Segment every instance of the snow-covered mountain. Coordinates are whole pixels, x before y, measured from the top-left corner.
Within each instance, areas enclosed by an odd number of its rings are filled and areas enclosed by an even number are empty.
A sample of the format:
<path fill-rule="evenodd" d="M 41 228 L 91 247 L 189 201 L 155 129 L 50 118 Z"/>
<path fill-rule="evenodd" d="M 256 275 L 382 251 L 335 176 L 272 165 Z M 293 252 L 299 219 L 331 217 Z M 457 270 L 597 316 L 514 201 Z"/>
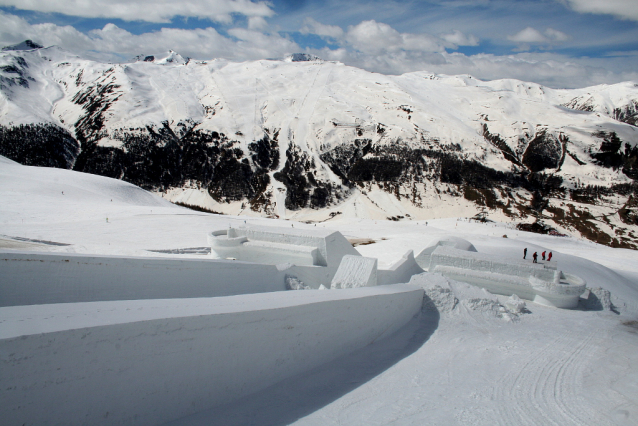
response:
<path fill-rule="evenodd" d="M 113 64 L 86 60 L 56 47 L 43 48 L 28 42 L 0 52 L 0 153 L 21 163 L 68 168 L 118 178 L 165 194 L 169 199 L 226 213 L 263 215 L 318 221 L 339 215 L 376 219 L 404 219 L 473 216 L 480 212 L 495 219 L 525 223 L 527 229 L 575 234 L 612 246 L 638 247 L 638 222 L 635 181 L 638 177 L 638 85 L 631 82 L 572 90 L 558 90 L 515 80 L 480 81 L 470 76 L 448 76 L 419 72 L 390 77 L 301 54 L 278 60 L 235 63 L 224 60 L 192 61 L 171 51 L 164 57 L 141 55 L 129 63 Z"/>

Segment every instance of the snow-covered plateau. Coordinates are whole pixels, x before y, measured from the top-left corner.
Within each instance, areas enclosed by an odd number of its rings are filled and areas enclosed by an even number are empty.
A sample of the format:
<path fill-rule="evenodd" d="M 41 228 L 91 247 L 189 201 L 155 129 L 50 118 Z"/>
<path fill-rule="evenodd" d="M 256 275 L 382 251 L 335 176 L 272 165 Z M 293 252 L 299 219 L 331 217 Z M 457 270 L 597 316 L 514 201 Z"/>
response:
<path fill-rule="evenodd" d="M 437 219 L 392 221 L 361 218 L 353 208 L 321 224 L 243 215 L 220 215 L 186 209 L 124 181 L 59 168 L 23 166 L 0 156 L 0 291 L 6 291 L 9 274 L 18 271 L 24 278 L 23 294 L 34 299 L 43 295 L 30 292 L 35 281 L 68 284 L 44 289 L 54 300 L 0 307 L 0 424 L 331 425 L 635 425 L 638 418 L 638 251 L 610 247 L 570 236 L 563 237 L 520 231 L 510 222 L 480 222 L 461 215 Z M 365 258 L 377 258 L 380 271 L 393 267 L 409 249 L 417 253 L 443 238 L 462 238 L 482 256 L 513 265 L 522 261 L 523 253 L 551 251 L 556 269 L 584 278 L 589 288 L 576 309 L 555 309 L 513 296 L 496 296 L 483 289 L 433 273 L 414 274 L 409 283 L 345 289 L 288 290 L 269 284 L 269 275 L 251 273 L 256 264 L 237 261 L 235 289 L 213 285 L 221 277 L 206 273 L 203 264 L 221 262 L 211 258 L 207 235 L 214 230 L 247 227 L 258 229 L 289 227 L 296 234 L 323 229 L 326 237 L 339 230 Z M 36 273 L 52 254 L 65 260 L 46 277 Z M 138 298 L 121 285 L 125 279 L 134 280 L 136 273 L 152 279 L 136 282 L 134 290 L 150 296 Z M 70 303 L 87 294 L 98 295 L 95 301 Z M 63 275 L 80 269 L 94 271 L 87 275 Z M 217 298 L 201 294 L 212 289 L 221 292 Z M 210 280 L 211 286 L 198 285 L 201 279 Z M 269 265 L 275 278 L 279 266 Z M 160 263 L 166 272 L 152 270 Z"/>
<path fill-rule="evenodd" d="M 0 154 L 26 165 L 59 167 L 121 179 L 160 194 L 171 201 L 226 214 L 320 222 L 339 216 L 371 220 L 388 219 L 410 221 L 474 215 L 519 225 L 521 229 L 580 237 L 613 247 L 638 248 L 636 183 L 638 176 L 638 85 L 634 82 L 566 90 L 515 80 L 480 81 L 468 75 L 452 76 L 418 72 L 395 76 L 377 74 L 298 53 L 286 59 L 236 63 L 221 59 L 194 62 L 171 51 L 165 57 L 140 56 L 127 63 L 113 64 L 87 60 L 56 47 L 44 48 L 29 42 L 4 49 L 0 54 Z"/>

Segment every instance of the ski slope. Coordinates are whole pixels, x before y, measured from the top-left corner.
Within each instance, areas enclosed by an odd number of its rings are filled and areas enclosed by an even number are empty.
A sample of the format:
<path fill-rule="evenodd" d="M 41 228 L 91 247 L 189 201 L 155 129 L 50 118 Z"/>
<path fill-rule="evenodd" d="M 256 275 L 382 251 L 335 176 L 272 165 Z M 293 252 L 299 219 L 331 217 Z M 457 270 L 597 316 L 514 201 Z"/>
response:
<path fill-rule="evenodd" d="M 614 249 L 578 239 L 534 234 L 513 230 L 507 223 L 471 223 L 461 215 L 425 221 L 407 220 L 396 222 L 361 218 L 346 211 L 329 221 L 309 224 L 243 216 L 221 216 L 187 210 L 129 184 L 107 178 L 58 169 L 26 167 L 0 157 L 0 251 L 32 251 L 206 259 L 206 254 L 194 249 L 207 247 L 206 234 L 210 229 L 247 224 L 270 226 L 321 227 L 342 232 L 347 238 L 372 243 L 356 246 L 361 255 L 378 258 L 380 268 L 392 264 L 410 248 L 417 252 L 445 234 L 468 239 L 479 251 L 506 259 L 520 259 L 525 246 L 529 252 L 551 250 L 560 270 L 582 276 L 591 288 L 601 287 L 610 291 L 616 312 L 554 309 L 526 302 L 526 311 L 503 310 L 508 301 L 471 286 L 434 275 L 415 277 L 437 309 L 425 310 L 396 333 L 349 354 L 234 401 L 167 423 L 173 425 L 390 425 L 635 425 L 638 421 L 638 367 L 635 363 L 638 345 L 638 251 Z M 176 299 L 171 307 L 177 311 L 188 309 L 188 299 Z"/>

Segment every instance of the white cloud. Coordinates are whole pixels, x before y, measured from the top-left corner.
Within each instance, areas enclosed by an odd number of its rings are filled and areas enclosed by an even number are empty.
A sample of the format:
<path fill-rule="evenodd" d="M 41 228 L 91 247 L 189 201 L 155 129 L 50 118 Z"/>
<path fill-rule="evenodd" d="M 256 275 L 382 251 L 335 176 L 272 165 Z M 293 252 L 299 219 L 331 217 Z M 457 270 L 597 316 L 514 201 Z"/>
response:
<path fill-rule="evenodd" d="M 560 0 L 565 3 L 566 3 L 574 9 L 579 12 L 599 14 L 608 14 L 613 15 L 622 19 L 633 20 L 638 21 L 638 5 L 636 0 Z"/>
<path fill-rule="evenodd" d="M 355 26 L 349 26 L 346 37 L 349 44 L 357 50 L 361 52 L 373 54 L 379 54 L 384 51 L 391 50 L 399 50 L 403 40 L 400 33 L 388 25 L 383 23 L 378 23 L 373 20 L 364 21 Z"/>
<path fill-rule="evenodd" d="M 638 82 L 638 74 L 635 70 L 633 57 L 626 58 L 576 59 L 562 55 L 547 52 L 539 53 L 524 53 L 502 56 L 488 54 L 466 55 L 460 53 L 436 52 L 387 52 L 381 55 L 373 55 L 344 49 L 332 50 L 326 49 L 312 51 L 316 55 L 328 60 L 337 60 L 346 64 L 371 71 L 387 74 L 402 74 L 407 72 L 424 71 L 446 75 L 469 74 L 479 79 L 488 80 L 510 78 L 539 83 L 550 87 L 561 88 L 569 88 L 582 87 L 605 83 L 609 84 L 631 80 Z M 619 70 L 609 71 L 610 66 Z"/>
<path fill-rule="evenodd" d="M 556 44 L 570 40 L 571 37 L 560 31 L 548 27 L 543 34 L 541 32 L 531 27 L 527 27 L 514 35 L 507 36 L 507 39 L 518 44 L 518 51 L 524 51 L 529 50 L 530 45 L 536 45 L 548 48 Z"/>
<path fill-rule="evenodd" d="M 578 87 L 631 80 L 638 81 L 638 73 L 635 69 L 635 56 L 621 56 L 577 59 L 549 52 L 521 53 L 503 56 L 481 54 L 469 56 L 459 53 L 447 53 L 444 47 L 452 42 L 440 38 L 398 32 L 387 25 L 369 21 L 350 28 L 344 33 L 338 49 L 305 50 L 327 60 L 335 60 L 370 71 L 388 74 L 399 74 L 415 71 L 426 71 L 443 74 L 470 74 L 481 79 L 515 78 L 525 81 L 532 81 L 554 87 Z M 43 24 L 32 25 L 20 17 L 0 12 L 0 46 L 17 43 L 29 38 L 45 46 L 56 45 L 78 54 L 106 61 L 120 61 L 141 54 L 159 55 L 172 49 L 185 56 L 201 59 L 223 58 L 236 61 L 282 57 L 286 54 L 305 51 L 294 42 L 275 33 L 267 33 L 249 28 L 235 28 L 228 31 L 230 36 L 226 36 L 211 28 L 189 30 L 169 28 L 141 34 L 133 34 L 112 24 L 85 34 L 70 26 Z M 558 39 L 560 37 L 547 31 L 541 37 Z"/>
<path fill-rule="evenodd" d="M 325 25 L 320 23 L 311 18 L 307 17 L 300 32 L 306 34 L 314 34 L 324 37 L 329 37 L 342 47 L 347 47 L 363 54 L 379 55 L 385 52 L 397 52 L 404 51 L 425 53 L 430 52 L 441 52 L 447 48 L 456 49 L 460 46 L 477 46 L 479 39 L 472 35 L 467 35 L 457 30 L 437 37 L 427 34 L 400 33 L 389 25 L 373 20 L 363 21 L 356 25 L 349 26 L 345 32 L 339 26 Z"/>
<path fill-rule="evenodd" d="M 507 39 L 518 43 L 546 43 L 550 40 L 537 30 L 533 28 L 527 27 L 516 34 L 511 36 L 508 36 Z"/>
<path fill-rule="evenodd" d="M 458 30 L 455 30 L 451 33 L 445 34 L 441 34 L 440 37 L 444 40 L 457 46 L 477 46 L 479 43 L 479 39 L 473 35 L 467 35 L 463 33 Z"/>
<path fill-rule="evenodd" d="M 78 31 L 70 26 L 59 26 L 52 24 L 42 24 L 32 25 L 22 18 L 13 15 L 0 13 L 0 45 L 10 45 L 28 38 L 46 46 L 56 45 L 75 53 L 102 60 L 115 61 L 125 60 L 140 54 L 162 54 L 171 49 L 185 56 L 201 59 L 210 59 L 218 57 L 234 60 L 252 60 L 277 57 L 302 50 L 297 44 L 277 34 L 267 34 L 248 29 L 233 29 L 228 31 L 234 39 L 218 33 L 214 28 L 196 29 L 189 30 L 185 29 L 164 28 L 159 31 L 138 34 L 133 34 L 113 24 L 108 24 L 101 29 L 90 31 L 88 35 Z"/>
<path fill-rule="evenodd" d="M 335 39 L 339 39 L 343 36 L 344 32 L 339 26 L 327 25 L 322 24 L 309 17 L 304 19 L 304 26 L 300 30 L 301 33 L 306 34 L 313 34 L 318 35 L 324 37 L 329 37 Z"/>
<path fill-rule="evenodd" d="M 386 24 L 377 22 L 372 20 L 362 22 L 357 25 L 348 27 L 347 33 L 345 35 L 345 41 L 352 47 L 361 53 L 377 55 L 386 52 L 412 51 L 433 52 L 439 52 L 444 50 L 446 43 L 442 40 L 430 35 L 424 34 L 420 34 L 400 33 L 390 26 Z"/>
<path fill-rule="evenodd" d="M 268 24 L 266 20 L 262 17 L 258 16 L 248 17 L 248 28 L 252 30 L 265 30 L 268 28 Z"/>
<path fill-rule="evenodd" d="M 233 14 L 238 14 L 250 17 L 271 17 L 274 13 L 267 2 L 254 2 L 250 0 L 101 0 L 0 0 L 0 6 L 12 6 L 18 9 L 49 13 L 58 13 L 89 18 L 115 18 L 127 21 L 143 21 L 163 23 L 170 22 L 171 18 L 177 16 L 207 18 L 218 22 L 231 23 Z"/>
<path fill-rule="evenodd" d="M 560 31 L 551 28 L 547 28 L 545 32 L 545 35 L 551 40 L 555 42 L 562 42 L 566 41 L 571 40 L 571 36 L 569 36 L 566 34 Z"/>

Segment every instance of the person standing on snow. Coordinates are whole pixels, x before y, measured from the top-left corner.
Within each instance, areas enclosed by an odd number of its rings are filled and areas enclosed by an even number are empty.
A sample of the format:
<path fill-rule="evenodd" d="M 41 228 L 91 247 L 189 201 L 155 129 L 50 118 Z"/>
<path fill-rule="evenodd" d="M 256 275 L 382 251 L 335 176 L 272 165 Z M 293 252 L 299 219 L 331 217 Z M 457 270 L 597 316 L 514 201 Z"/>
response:
<path fill-rule="evenodd" d="M 537 263 L 537 260 L 538 256 L 537 252 L 534 252 L 533 257 L 533 263 Z"/>
<path fill-rule="evenodd" d="M 545 261 L 546 251 L 543 251 L 542 254 L 542 260 Z"/>
<path fill-rule="evenodd" d="M 527 249 L 528 248 L 524 248 L 524 255 L 523 259 L 526 259 Z"/>
<path fill-rule="evenodd" d="M 547 262 L 551 261 L 552 256 L 552 252 L 549 252 L 547 261 L 549 261 Z"/>

